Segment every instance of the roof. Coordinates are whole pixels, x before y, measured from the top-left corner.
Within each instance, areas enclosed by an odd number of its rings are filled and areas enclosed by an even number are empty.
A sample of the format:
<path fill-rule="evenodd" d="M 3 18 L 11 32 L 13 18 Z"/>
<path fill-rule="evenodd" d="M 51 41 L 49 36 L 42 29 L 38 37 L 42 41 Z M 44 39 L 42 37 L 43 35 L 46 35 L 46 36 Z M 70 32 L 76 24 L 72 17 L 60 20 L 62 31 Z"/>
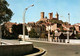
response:
<path fill-rule="evenodd" d="M 73 25 L 80 26 L 80 23 L 77 23 Z"/>
<path fill-rule="evenodd" d="M 14 25 L 17 25 L 17 23 L 8 22 L 4 24 L 6 25 L 6 27 L 10 28 Z"/>

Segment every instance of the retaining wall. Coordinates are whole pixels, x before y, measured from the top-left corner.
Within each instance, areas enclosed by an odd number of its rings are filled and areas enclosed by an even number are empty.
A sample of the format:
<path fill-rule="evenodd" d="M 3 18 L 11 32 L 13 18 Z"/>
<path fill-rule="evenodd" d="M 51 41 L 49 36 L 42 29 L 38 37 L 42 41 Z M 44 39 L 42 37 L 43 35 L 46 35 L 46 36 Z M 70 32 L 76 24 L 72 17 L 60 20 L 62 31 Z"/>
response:
<path fill-rule="evenodd" d="M 32 52 L 33 48 L 33 44 L 21 44 L 19 45 L 0 45 L 0 56 L 22 56 L 23 54 L 27 54 Z"/>

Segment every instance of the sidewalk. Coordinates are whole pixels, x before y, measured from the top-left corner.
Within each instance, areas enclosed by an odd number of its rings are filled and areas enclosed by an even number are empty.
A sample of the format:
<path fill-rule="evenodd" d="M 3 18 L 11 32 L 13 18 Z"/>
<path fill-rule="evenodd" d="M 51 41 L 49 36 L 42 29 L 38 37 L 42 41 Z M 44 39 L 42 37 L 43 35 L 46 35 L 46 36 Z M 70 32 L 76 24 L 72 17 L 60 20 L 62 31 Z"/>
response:
<path fill-rule="evenodd" d="M 27 41 L 38 42 L 47 43 L 56 44 L 69 45 L 80 45 L 80 43 L 67 43 L 55 42 L 44 41 L 36 40 L 25 40 Z M 2 39 L 2 41 L 14 44 L 20 44 L 20 41 L 16 40 L 10 40 Z"/>
<path fill-rule="evenodd" d="M 26 41 L 38 42 L 46 43 L 57 44 L 68 45 L 80 45 L 80 43 L 67 43 L 55 42 L 44 41 L 36 40 L 28 40 Z"/>

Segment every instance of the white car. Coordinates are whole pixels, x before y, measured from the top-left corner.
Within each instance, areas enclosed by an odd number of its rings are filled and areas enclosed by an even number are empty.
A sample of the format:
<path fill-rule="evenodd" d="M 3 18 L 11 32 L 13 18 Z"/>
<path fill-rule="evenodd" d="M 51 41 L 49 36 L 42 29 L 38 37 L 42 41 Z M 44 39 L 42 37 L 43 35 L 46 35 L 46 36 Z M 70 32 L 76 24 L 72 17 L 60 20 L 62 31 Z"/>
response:
<path fill-rule="evenodd" d="M 28 35 L 25 35 L 25 40 L 30 40 L 30 39 Z M 23 35 L 19 35 L 19 39 L 23 40 Z"/>

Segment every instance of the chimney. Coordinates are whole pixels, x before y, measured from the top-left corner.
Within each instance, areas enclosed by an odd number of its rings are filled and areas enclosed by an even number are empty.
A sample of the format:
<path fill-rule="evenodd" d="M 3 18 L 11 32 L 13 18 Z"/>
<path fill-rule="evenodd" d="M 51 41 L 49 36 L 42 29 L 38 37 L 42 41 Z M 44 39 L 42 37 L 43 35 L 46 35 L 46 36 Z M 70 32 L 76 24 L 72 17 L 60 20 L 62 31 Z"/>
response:
<path fill-rule="evenodd" d="M 53 17 L 53 12 L 51 13 L 49 13 L 49 19 L 52 19 Z"/>
<path fill-rule="evenodd" d="M 41 12 L 41 19 L 44 18 L 44 12 Z"/>

